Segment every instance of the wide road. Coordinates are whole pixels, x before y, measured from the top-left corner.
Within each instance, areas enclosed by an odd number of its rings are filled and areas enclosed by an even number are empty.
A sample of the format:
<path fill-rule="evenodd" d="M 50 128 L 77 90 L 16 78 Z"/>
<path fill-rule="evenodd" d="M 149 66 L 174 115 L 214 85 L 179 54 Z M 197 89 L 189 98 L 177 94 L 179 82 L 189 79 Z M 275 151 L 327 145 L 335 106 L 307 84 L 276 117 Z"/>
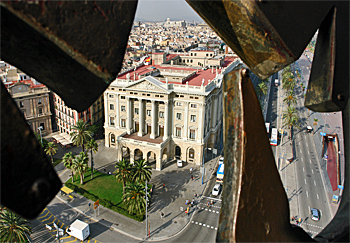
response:
<path fill-rule="evenodd" d="M 301 191 L 298 196 L 299 204 L 299 215 L 297 215 L 303 219 L 302 227 L 308 232 L 314 236 L 318 233 L 328 224 L 332 217 L 330 211 L 329 202 L 326 193 L 324 182 L 321 174 L 319 162 L 317 159 L 317 154 L 314 141 L 312 136 L 317 136 L 317 134 L 313 135 L 313 133 L 307 133 L 305 128 L 308 123 L 308 112 L 304 105 L 303 91 L 298 81 L 296 88 L 297 102 L 296 106 L 299 111 L 300 121 L 302 122 L 300 131 L 295 131 L 295 146 L 296 164 L 297 162 L 296 171 L 297 189 Z M 310 63 L 306 57 L 302 55 L 298 62 L 298 64 L 302 72 L 302 81 L 305 86 L 307 86 L 306 80 L 309 78 Z M 313 221 L 310 217 L 310 208 L 318 208 L 322 216 L 319 221 Z"/>

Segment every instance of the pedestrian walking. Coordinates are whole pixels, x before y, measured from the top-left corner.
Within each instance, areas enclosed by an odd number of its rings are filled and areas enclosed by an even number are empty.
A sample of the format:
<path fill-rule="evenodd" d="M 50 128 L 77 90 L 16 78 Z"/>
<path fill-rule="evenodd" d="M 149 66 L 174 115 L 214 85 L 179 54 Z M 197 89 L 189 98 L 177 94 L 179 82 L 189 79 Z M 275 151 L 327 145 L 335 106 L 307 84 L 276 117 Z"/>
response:
<path fill-rule="evenodd" d="M 194 193 L 194 197 L 196 198 L 197 197 L 197 193 Z"/>
<path fill-rule="evenodd" d="M 210 207 L 210 202 L 208 200 L 207 205 L 209 209 Z"/>
<path fill-rule="evenodd" d="M 211 200 L 210 205 L 213 205 L 213 200 Z"/>
<path fill-rule="evenodd" d="M 193 207 L 194 202 L 192 200 L 191 203 L 191 207 Z"/>
<path fill-rule="evenodd" d="M 191 174 L 191 180 L 193 180 L 193 176 Z"/>
<path fill-rule="evenodd" d="M 163 183 L 163 188 L 165 188 L 165 183 Z"/>
<path fill-rule="evenodd" d="M 164 215 L 163 211 L 162 213 L 161 211 L 161 219 L 163 219 Z"/>
<path fill-rule="evenodd" d="M 190 175 L 192 173 L 193 169 L 191 166 L 190 171 Z"/>

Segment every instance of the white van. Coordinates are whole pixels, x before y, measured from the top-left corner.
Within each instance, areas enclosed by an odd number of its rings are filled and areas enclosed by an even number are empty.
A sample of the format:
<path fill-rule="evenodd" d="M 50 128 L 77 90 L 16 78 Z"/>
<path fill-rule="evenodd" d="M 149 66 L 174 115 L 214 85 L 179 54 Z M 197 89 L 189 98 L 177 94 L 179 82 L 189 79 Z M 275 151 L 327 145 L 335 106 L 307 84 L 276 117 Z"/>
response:
<path fill-rule="evenodd" d="M 183 167 L 183 161 L 181 159 L 177 159 L 177 167 L 179 168 Z"/>

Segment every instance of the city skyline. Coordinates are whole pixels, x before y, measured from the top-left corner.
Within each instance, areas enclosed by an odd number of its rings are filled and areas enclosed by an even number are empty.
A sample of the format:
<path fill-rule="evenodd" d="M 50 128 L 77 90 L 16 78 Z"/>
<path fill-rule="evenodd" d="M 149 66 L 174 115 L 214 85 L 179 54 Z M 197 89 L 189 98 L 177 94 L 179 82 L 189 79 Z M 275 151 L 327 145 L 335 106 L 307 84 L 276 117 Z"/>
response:
<path fill-rule="evenodd" d="M 139 0 L 137 8 L 135 15 L 135 21 L 165 21 L 167 17 L 173 20 L 184 20 L 188 22 L 204 22 L 200 17 L 190 6 L 185 0 L 167 0 L 163 1 L 157 0 Z"/>

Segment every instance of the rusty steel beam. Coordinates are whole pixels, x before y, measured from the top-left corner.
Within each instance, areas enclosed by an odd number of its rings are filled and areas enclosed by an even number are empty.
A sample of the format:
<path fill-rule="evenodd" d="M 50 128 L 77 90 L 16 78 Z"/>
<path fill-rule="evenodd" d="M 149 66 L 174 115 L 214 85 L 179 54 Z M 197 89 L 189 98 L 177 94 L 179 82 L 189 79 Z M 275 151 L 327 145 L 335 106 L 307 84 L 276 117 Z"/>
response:
<path fill-rule="evenodd" d="M 290 223 L 290 216 L 288 199 L 279 175 L 266 131 L 260 105 L 253 86 L 249 77 L 248 70 L 240 68 L 225 75 L 223 87 L 224 105 L 224 136 L 225 172 L 221 211 L 217 236 L 217 242 L 291 242 L 312 241 L 308 234 L 298 227 L 293 227 Z"/>
<path fill-rule="evenodd" d="M 15 103 L 10 96 L 2 82 L 1 83 L 1 204 L 18 213 L 25 218 L 33 219 L 39 214 L 58 192 L 62 186 L 62 183 L 58 177 L 51 163 L 48 159 L 43 149 L 35 137 L 32 130 L 24 119 Z"/>
<path fill-rule="evenodd" d="M 86 110 L 103 92 L 115 78 L 120 70 L 138 1 L 42 1 L 1 1 L 1 59 L 17 67 L 40 82 L 45 84 L 62 98 L 68 106 L 80 112 Z"/>

